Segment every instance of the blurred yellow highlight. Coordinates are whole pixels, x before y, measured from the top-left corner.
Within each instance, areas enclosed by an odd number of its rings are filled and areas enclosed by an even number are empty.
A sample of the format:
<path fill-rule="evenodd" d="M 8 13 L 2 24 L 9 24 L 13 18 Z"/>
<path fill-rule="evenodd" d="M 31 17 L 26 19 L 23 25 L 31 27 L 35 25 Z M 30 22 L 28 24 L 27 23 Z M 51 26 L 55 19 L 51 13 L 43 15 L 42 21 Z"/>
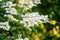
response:
<path fill-rule="evenodd" d="M 54 28 L 53 27 L 53 32 L 56 36 L 58 33 L 58 31 Z"/>
<path fill-rule="evenodd" d="M 50 20 L 50 22 L 48 22 L 52 25 L 55 25 L 57 22 L 54 20 Z"/>
<path fill-rule="evenodd" d="M 40 23 L 40 28 L 44 31 L 42 32 L 46 32 L 46 28 L 45 28 L 43 23 Z"/>

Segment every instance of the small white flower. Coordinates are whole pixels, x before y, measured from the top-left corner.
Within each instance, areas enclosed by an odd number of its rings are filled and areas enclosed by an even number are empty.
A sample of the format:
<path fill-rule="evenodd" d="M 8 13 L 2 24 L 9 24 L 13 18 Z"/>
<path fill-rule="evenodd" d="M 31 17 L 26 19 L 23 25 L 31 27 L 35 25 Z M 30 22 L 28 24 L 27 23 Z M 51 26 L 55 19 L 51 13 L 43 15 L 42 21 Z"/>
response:
<path fill-rule="evenodd" d="M 23 40 L 23 38 L 21 36 L 23 35 L 19 34 L 18 35 L 18 39 L 15 40 Z"/>
<path fill-rule="evenodd" d="M 24 38 L 24 40 L 29 40 L 29 38 Z"/>
<path fill-rule="evenodd" d="M 12 8 L 10 12 L 12 14 L 17 14 L 17 10 L 14 8 Z"/>
<path fill-rule="evenodd" d="M 0 26 L 1 29 L 3 27 L 1 26 Z"/>
<path fill-rule="evenodd" d="M 17 5 L 12 3 L 14 2 L 9 1 L 6 3 L 6 7 L 16 6 Z"/>
<path fill-rule="evenodd" d="M 8 25 L 8 22 L 0 22 L 0 25 Z"/>
<path fill-rule="evenodd" d="M 30 3 L 28 5 L 29 8 L 33 8 L 31 7 L 35 6 L 37 5 L 32 3 L 34 2 L 30 1 Z"/>
<path fill-rule="evenodd" d="M 15 40 L 28 40 L 30 39 L 28 38 L 23 38 L 25 39 L 22 38 L 22 34 L 18 34 L 18 39 Z"/>
<path fill-rule="evenodd" d="M 4 17 L 8 17 L 9 19 L 13 19 L 13 16 L 11 15 L 6 15 L 5 13 Z"/>
<path fill-rule="evenodd" d="M 8 31 L 9 31 L 10 27 L 8 22 L 0 22 L 0 28 L 4 29 Z"/>
<path fill-rule="evenodd" d="M 4 17 L 8 17 L 10 19 L 8 20 L 13 20 L 18 22 L 18 20 L 11 15 L 4 15 Z"/>
<path fill-rule="evenodd" d="M 24 7 L 23 9 L 27 11 L 29 8 L 25 6 Z"/>
<path fill-rule="evenodd" d="M 18 40 L 23 40 L 23 38 L 18 38 L 20 39 L 15 39 Z"/>
<path fill-rule="evenodd" d="M 6 9 L 6 13 L 8 13 L 16 15 L 17 14 L 17 10 L 14 8 L 6 8 L 5 11 Z"/>
<path fill-rule="evenodd" d="M 39 4 L 41 4 L 41 0 L 34 0 L 34 3 Z"/>
<path fill-rule="evenodd" d="M 8 31 L 9 31 L 10 27 L 11 26 L 7 26 L 3 25 L 2 28 Z"/>

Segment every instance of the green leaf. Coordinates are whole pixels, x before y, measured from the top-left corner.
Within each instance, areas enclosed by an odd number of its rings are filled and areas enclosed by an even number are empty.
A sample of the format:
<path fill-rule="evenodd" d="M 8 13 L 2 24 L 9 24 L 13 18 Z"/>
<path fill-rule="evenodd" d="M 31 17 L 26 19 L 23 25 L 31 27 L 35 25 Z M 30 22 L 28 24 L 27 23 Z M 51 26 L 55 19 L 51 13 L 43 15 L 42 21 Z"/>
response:
<path fill-rule="evenodd" d="M 60 10 L 58 10 L 58 14 L 60 17 Z"/>
<path fill-rule="evenodd" d="M 7 38 L 2 39 L 5 40 L 12 40 L 10 39 L 6 37 Z"/>
<path fill-rule="evenodd" d="M 20 23 L 15 21 L 11 21 L 8 23 L 12 26 L 19 26 L 20 24 Z"/>
<path fill-rule="evenodd" d="M 0 22 L 4 22 L 8 20 L 6 17 L 1 17 L 0 15 Z"/>
<path fill-rule="evenodd" d="M 49 18 L 52 19 L 53 17 L 53 15 L 51 14 L 49 14 Z"/>
<path fill-rule="evenodd" d="M 18 10 L 16 11 L 21 14 L 22 10 L 23 9 L 19 6 L 14 7 Z"/>
<path fill-rule="evenodd" d="M 18 37 L 18 33 L 14 32 L 12 33 L 14 38 L 17 39 Z"/>
<path fill-rule="evenodd" d="M 9 0 L 2 0 L 3 2 L 7 2 Z"/>
<path fill-rule="evenodd" d="M 14 26 L 12 26 L 10 30 L 11 31 L 17 30 L 16 29 L 16 27 Z"/>
<path fill-rule="evenodd" d="M 25 37 L 26 37 L 25 31 L 22 31 L 22 36 Z"/>
<path fill-rule="evenodd" d="M 0 34 L 0 40 L 10 40 L 10 38 L 6 37 L 2 34 Z"/>
<path fill-rule="evenodd" d="M 31 27 L 33 31 L 37 34 L 39 32 L 33 27 Z"/>
<path fill-rule="evenodd" d="M 5 36 L 2 34 L 0 34 L 0 38 L 3 39 Z"/>

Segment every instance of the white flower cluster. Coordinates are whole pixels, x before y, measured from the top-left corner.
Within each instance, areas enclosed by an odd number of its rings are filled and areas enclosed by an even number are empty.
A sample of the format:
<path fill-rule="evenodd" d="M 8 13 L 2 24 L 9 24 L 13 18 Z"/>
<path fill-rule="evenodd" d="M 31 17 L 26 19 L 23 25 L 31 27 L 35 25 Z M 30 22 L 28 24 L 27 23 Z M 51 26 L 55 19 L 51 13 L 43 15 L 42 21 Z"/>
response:
<path fill-rule="evenodd" d="M 40 0 L 19 0 L 20 2 L 19 3 L 23 5 L 24 4 L 28 4 L 28 5 L 32 3 L 35 4 L 33 3 L 37 4 L 41 3 Z"/>
<path fill-rule="evenodd" d="M 19 22 L 22 23 L 23 23 L 25 27 L 30 27 L 36 25 L 38 25 L 38 23 L 45 23 L 49 22 L 48 19 L 49 21 L 48 16 L 48 15 L 43 16 L 45 15 L 39 15 L 39 13 L 37 12 L 31 12 L 33 13 L 28 13 L 24 15 L 21 16 L 23 16 L 23 20 Z"/>
<path fill-rule="evenodd" d="M 19 21 L 11 15 L 4 15 L 4 17 L 8 17 L 10 19 L 8 20 L 13 20 L 17 22 Z"/>
<path fill-rule="evenodd" d="M 18 21 L 18 20 L 14 18 L 11 14 L 16 15 L 18 14 L 16 9 L 12 7 L 17 5 L 15 3 L 14 5 L 12 1 L 8 1 L 5 6 L 6 8 L 5 9 L 7 14 L 8 12 L 8 16 L 6 13 L 4 16 L 4 17 L 8 17 L 8 20 L 11 20 Z"/>
<path fill-rule="evenodd" d="M 25 38 L 23 39 L 21 36 L 23 35 L 19 34 L 18 37 L 19 38 L 15 40 L 30 40 L 28 39 L 30 38 Z"/>
<path fill-rule="evenodd" d="M 29 10 L 27 9 L 34 7 L 32 6 L 36 6 L 36 4 L 40 4 L 42 2 L 39 0 L 19 0 L 19 2 L 20 6 L 24 8 L 24 10 Z"/>
<path fill-rule="evenodd" d="M 12 6 L 16 6 L 17 5 L 12 3 L 14 2 L 8 1 L 5 6 L 6 7 L 8 8 L 5 8 L 7 14 L 8 13 L 16 15 L 17 13 L 17 11 L 14 7 L 13 9 Z"/>
<path fill-rule="evenodd" d="M 5 30 L 9 31 L 10 27 L 8 22 L 0 22 L 0 28 L 4 29 Z"/>

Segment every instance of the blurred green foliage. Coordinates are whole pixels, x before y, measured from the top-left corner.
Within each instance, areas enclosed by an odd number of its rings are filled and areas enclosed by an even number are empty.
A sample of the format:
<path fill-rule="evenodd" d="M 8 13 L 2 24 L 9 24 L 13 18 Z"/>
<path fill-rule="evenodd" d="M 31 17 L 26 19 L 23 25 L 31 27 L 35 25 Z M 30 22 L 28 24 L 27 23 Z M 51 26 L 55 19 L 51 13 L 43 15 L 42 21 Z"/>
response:
<path fill-rule="evenodd" d="M 48 15 L 50 20 L 54 20 L 52 22 L 55 20 L 57 23 L 55 25 L 51 25 L 50 23 L 40 25 L 39 23 L 39 26 L 36 26 L 35 24 L 35 28 L 31 28 L 34 30 L 32 31 L 30 31 L 23 27 L 23 24 L 18 23 L 14 21 L 10 21 L 9 23 L 11 27 L 9 31 L 8 31 L 1 29 L 0 30 L 0 40 L 16 40 L 14 39 L 18 38 L 18 34 L 21 33 L 23 38 L 26 37 L 28 37 L 32 40 L 38 40 L 39 37 L 39 40 L 60 40 L 60 0 L 41 0 L 41 4 L 39 4 L 35 7 L 34 7 L 31 9 L 33 13 L 34 12 L 38 12 L 43 15 Z M 8 18 L 7 18 L 2 15 L 6 14 L 4 8 L 1 8 L 2 3 L 1 5 L 2 2 L 0 2 L 0 22 L 4 22 L 7 21 Z M 21 13 L 17 15 L 12 15 L 15 17 L 13 18 L 20 19 L 21 19 L 21 15 L 20 15 L 22 12 L 22 8 L 21 8 L 17 6 L 14 8 L 16 8 L 18 13 Z M 17 0 L 3 0 L 3 2 L 12 1 L 15 3 Z M 56 28 L 58 25 L 59 29 Z M 13 37 L 15 38 L 11 39 L 13 35 Z M 10 36 L 9 38 L 7 37 Z M 30 12 L 30 11 L 29 10 L 29 12 Z M 43 28 L 42 29 L 42 27 L 43 27 Z M 55 28 L 55 29 L 54 30 L 54 28 Z M 8 32 L 8 33 L 7 34 L 7 32 Z M 55 33 L 56 33 L 56 34 L 55 35 Z M 36 38 L 35 39 L 35 37 L 36 37 Z"/>

